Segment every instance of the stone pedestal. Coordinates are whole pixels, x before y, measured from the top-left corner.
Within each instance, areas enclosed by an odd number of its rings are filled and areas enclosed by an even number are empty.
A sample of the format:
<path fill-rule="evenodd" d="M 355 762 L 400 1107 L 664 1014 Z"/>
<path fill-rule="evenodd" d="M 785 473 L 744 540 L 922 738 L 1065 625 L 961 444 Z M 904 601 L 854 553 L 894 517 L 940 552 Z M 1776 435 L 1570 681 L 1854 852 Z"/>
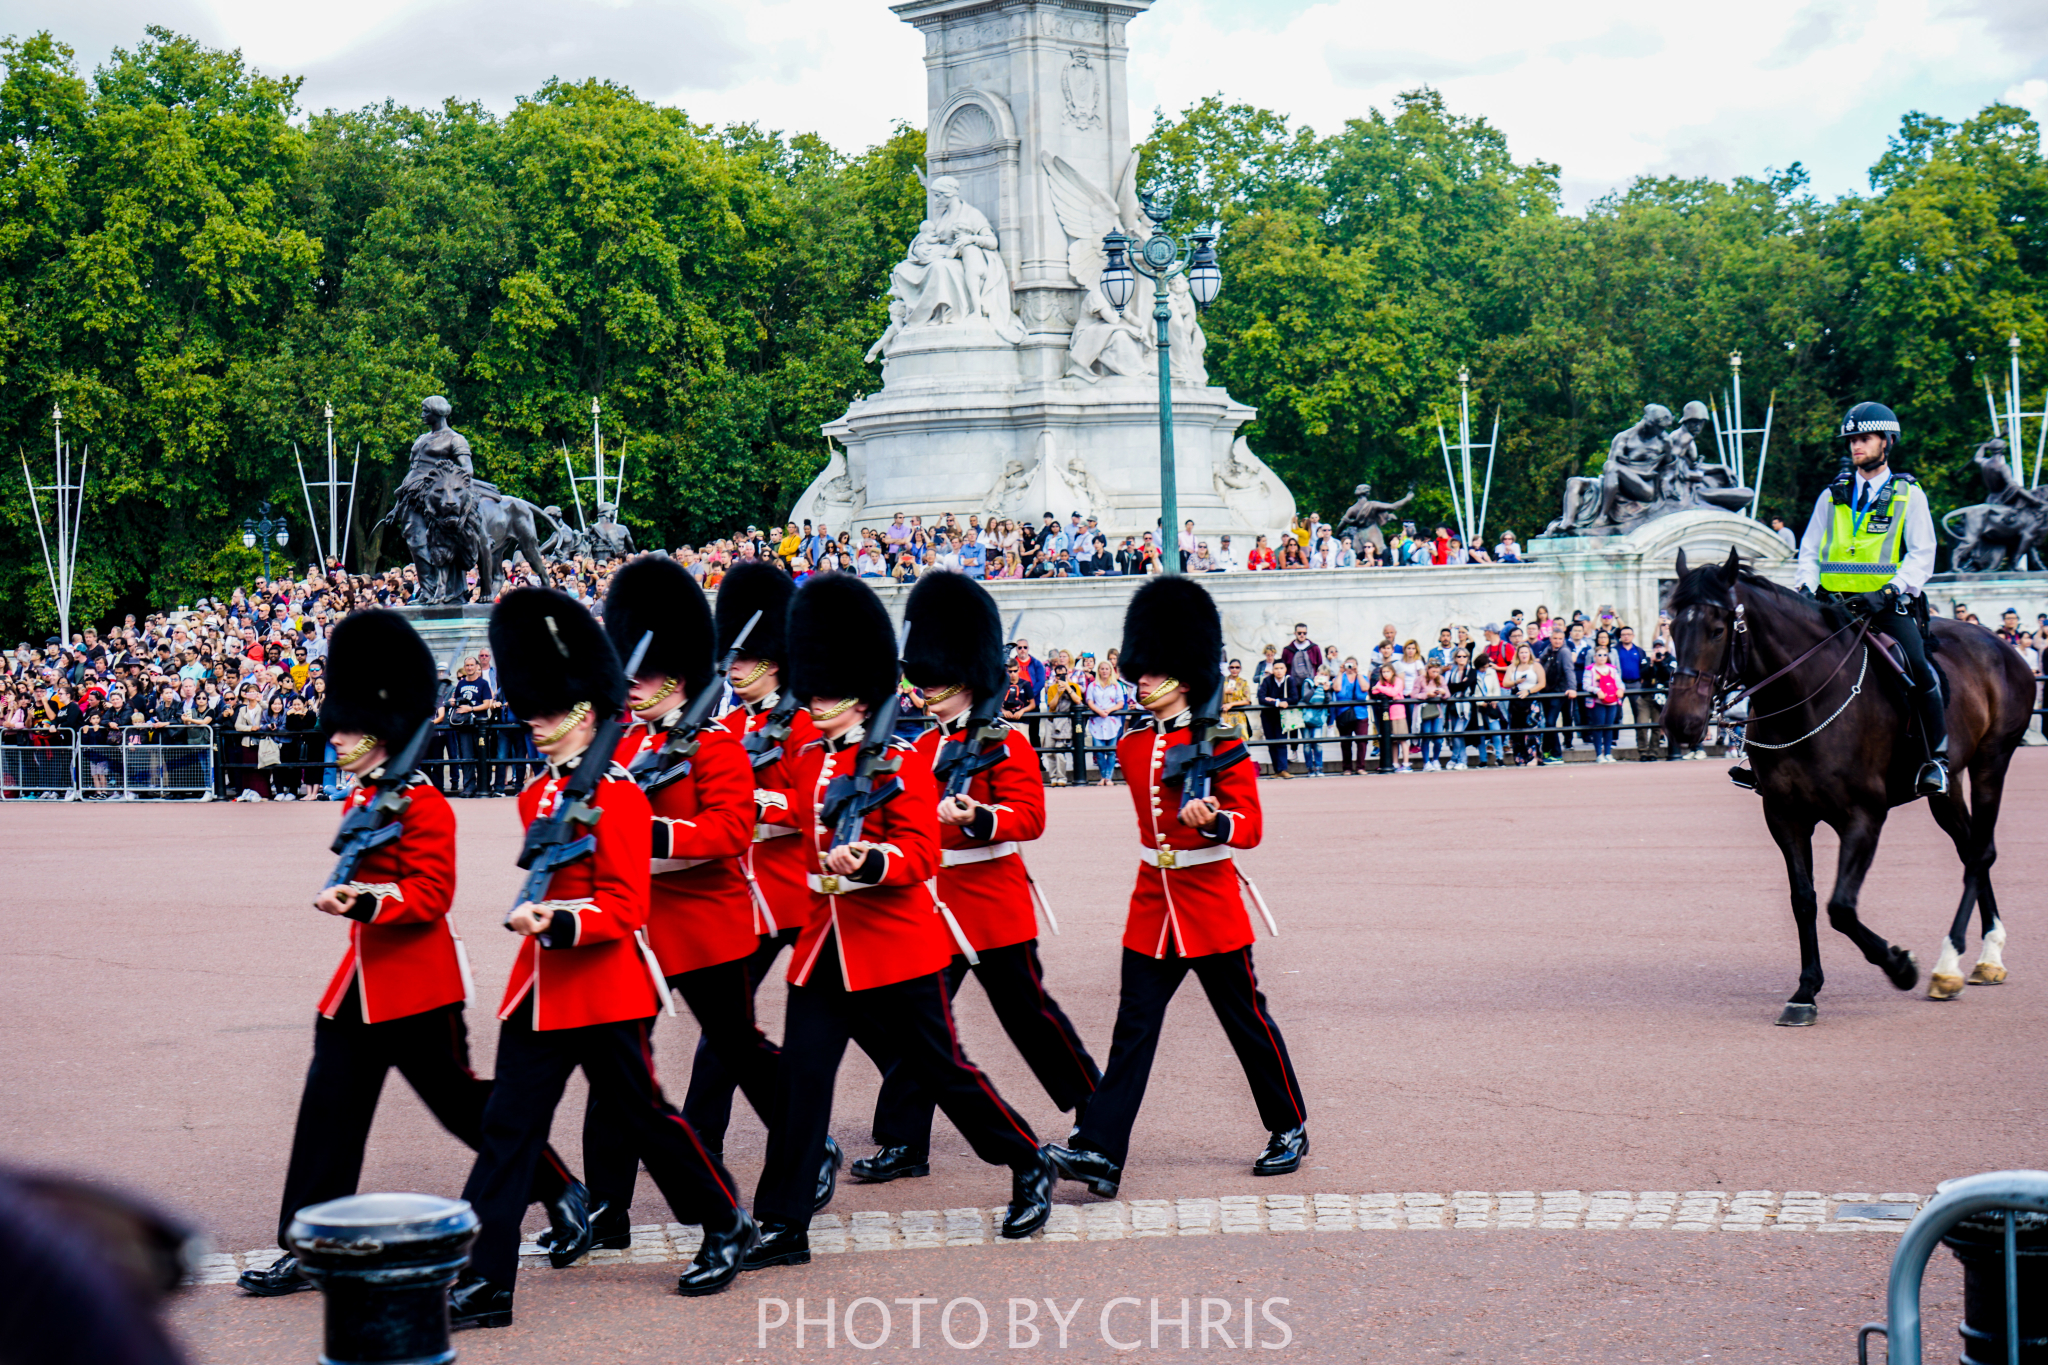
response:
<path fill-rule="evenodd" d="M 838 530 L 885 526 L 895 512 L 1020 517 L 1036 524 L 1043 514 L 1095 516 L 1112 537 L 1154 529 L 1160 508 L 1158 373 L 1148 280 L 1126 313 L 1148 341 L 1127 335 L 1080 373 L 1068 347 L 1101 273 L 1101 235 L 1112 226 L 1142 236 L 1151 226 L 1136 209 L 1126 80 L 1126 23 L 1148 11 L 1153 0 L 906 0 L 891 9 L 925 35 L 928 82 L 928 223 L 950 228 L 921 236 L 890 286 L 898 320 L 883 344 L 884 386 L 822 429 L 836 446 L 827 468 L 800 497 L 790 515 Z M 1183 293 L 1176 337 L 1174 408 L 1178 505 L 1202 535 L 1249 537 L 1285 528 L 1296 511 L 1291 493 L 1236 434 L 1255 412 L 1206 382 L 1199 360 L 1201 337 Z M 994 294 L 970 288 L 928 294 L 919 271 L 949 271 L 947 236 L 963 222 L 977 224 L 974 250 L 1007 274 L 1006 317 L 975 313 Z"/>
<path fill-rule="evenodd" d="M 459 663 L 462 658 L 487 645 L 490 608 L 489 604 L 448 604 L 444 605 L 405 605 L 394 609 L 408 620 L 426 643 L 443 672 L 450 671 L 450 662 Z"/>

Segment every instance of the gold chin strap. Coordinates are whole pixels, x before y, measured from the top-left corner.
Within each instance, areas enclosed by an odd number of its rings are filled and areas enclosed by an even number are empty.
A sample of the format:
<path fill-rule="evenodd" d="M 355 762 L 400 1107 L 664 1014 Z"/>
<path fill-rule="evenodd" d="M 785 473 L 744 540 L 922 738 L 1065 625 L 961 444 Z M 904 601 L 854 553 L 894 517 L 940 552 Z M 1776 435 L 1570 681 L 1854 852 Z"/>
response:
<path fill-rule="evenodd" d="M 964 683 L 956 683 L 925 694 L 925 700 L 928 705 L 944 701 L 949 699 L 965 690 Z"/>
<path fill-rule="evenodd" d="M 637 713 L 644 713 L 660 705 L 675 693 L 679 686 L 679 680 L 670 676 L 655 694 L 645 702 L 634 704 L 631 709 Z"/>
<path fill-rule="evenodd" d="M 588 700 L 576 703 L 567 714 L 562 723 L 541 741 L 541 745 L 551 745 L 561 741 L 577 728 L 592 713 L 592 705 Z"/>
<path fill-rule="evenodd" d="M 857 704 L 858 698 L 847 698 L 824 712 L 814 713 L 813 718 L 814 722 L 824 722 L 829 721 L 839 716 Z"/>
<path fill-rule="evenodd" d="M 364 758 L 382 742 L 377 736 L 365 734 L 359 742 L 344 753 L 338 755 L 336 760 L 337 766 L 346 767 Z"/>
<path fill-rule="evenodd" d="M 1162 701 L 1181 685 L 1179 680 L 1170 677 L 1163 680 L 1159 687 L 1150 693 L 1140 697 L 1140 705 L 1150 706 L 1157 702 Z"/>
<path fill-rule="evenodd" d="M 762 678 L 773 665 L 769 659 L 758 659 L 752 671 L 744 678 L 732 684 L 736 692 L 751 686 Z"/>

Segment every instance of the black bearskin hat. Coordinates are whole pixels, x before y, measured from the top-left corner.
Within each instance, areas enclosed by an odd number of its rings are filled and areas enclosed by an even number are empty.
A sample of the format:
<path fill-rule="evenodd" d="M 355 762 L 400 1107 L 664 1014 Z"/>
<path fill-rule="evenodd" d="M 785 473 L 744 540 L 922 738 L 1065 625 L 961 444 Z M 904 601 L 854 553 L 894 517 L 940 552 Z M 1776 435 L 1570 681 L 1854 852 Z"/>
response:
<path fill-rule="evenodd" d="M 697 581 L 672 558 L 646 555 L 628 562 L 613 574 L 604 604 L 604 628 L 621 660 L 629 657 L 643 635 L 651 630 L 654 637 L 641 664 L 640 672 L 678 678 L 692 699 L 713 681 L 713 624 L 710 608 Z"/>
<path fill-rule="evenodd" d="M 1200 706 L 1211 688 L 1220 687 L 1223 641 L 1219 612 L 1207 592 L 1191 578 L 1176 575 L 1153 578 L 1137 590 L 1126 609 L 1118 669 L 1133 684 L 1148 674 L 1177 679 L 1188 687 L 1191 703 Z"/>
<path fill-rule="evenodd" d="M 606 632 L 580 603 L 557 590 L 531 587 L 509 591 L 493 608 L 489 624 L 489 640 L 495 658 L 501 697 L 520 719 L 563 714 L 579 702 L 590 701 L 603 716 L 622 710 L 627 688 L 620 658 Z"/>
<path fill-rule="evenodd" d="M 866 583 L 850 574 L 831 572 L 811 576 L 793 595 L 788 613 L 788 638 L 791 645 L 789 687 L 798 699 L 807 702 L 815 697 L 856 698 L 867 705 L 871 715 L 895 696 L 900 674 L 893 628 L 885 607 Z"/>
<path fill-rule="evenodd" d="M 917 687 L 930 689 L 963 683 L 979 697 L 999 696 L 1006 690 L 1006 658 L 999 611 L 992 597 L 980 583 L 958 572 L 932 572 L 920 578 L 909 595 L 905 610 L 907 632 L 902 673 Z"/>
<path fill-rule="evenodd" d="M 321 733 L 357 732 L 378 737 L 396 751 L 436 709 L 438 670 L 430 649 L 405 617 L 394 611 L 379 609 L 350 613 L 333 628 L 326 659 L 327 692 L 319 717 Z"/>
<path fill-rule="evenodd" d="M 735 564 L 725 575 L 716 592 L 716 618 L 719 653 L 726 652 L 757 610 L 762 616 L 748 635 L 742 655 L 771 661 L 786 670 L 789 656 L 786 615 L 797 587 L 787 572 L 765 561 L 751 560 Z"/>

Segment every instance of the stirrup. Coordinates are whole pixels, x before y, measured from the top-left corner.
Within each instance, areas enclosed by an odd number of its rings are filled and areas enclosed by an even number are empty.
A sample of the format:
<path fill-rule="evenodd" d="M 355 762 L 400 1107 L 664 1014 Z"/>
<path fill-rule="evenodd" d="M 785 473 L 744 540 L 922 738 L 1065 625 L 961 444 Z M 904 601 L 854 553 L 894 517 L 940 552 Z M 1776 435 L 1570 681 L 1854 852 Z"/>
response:
<path fill-rule="evenodd" d="M 1729 769 L 1728 775 L 1732 783 L 1739 788 L 1753 792 L 1758 789 L 1757 776 L 1753 769 L 1738 763 Z"/>
<path fill-rule="evenodd" d="M 1920 767 L 1915 784 L 1916 792 L 1921 795 L 1934 796 L 1947 794 L 1950 779 L 1946 761 L 1941 758 L 1931 758 Z"/>

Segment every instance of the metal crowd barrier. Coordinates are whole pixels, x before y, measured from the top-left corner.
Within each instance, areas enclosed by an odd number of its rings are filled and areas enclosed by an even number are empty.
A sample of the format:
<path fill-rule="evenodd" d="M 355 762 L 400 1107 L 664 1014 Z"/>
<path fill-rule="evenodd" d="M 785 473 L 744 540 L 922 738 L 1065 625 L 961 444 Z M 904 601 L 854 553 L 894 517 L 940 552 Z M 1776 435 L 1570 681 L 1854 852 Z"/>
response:
<path fill-rule="evenodd" d="M 1890 1269 L 1885 1322 L 1866 1324 L 1857 1335 L 1858 1365 L 1866 1365 L 1869 1336 L 1885 1336 L 1890 1365 L 1922 1365 L 1921 1281 L 1934 1249 L 1965 1220 L 1981 1214 L 1997 1214 L 2002 1246 L 1994 1269 L 1980 1237 L 1955 1248 L 1965 1270 L 1965 1361 L 1993 1365 L 1994 1359 L 2013 1365 L 2040 1357 L 2048 1337 L 2023 1337 L 2022 1308 L 2031 1326 L 2039 1323 L 2042 1285 L 2041 1233 L 2034 1227 L 2020 1233 L 2016 1213 L 2048 1214 L 2048 1171 L 2011 1170 L 1981 1174 L 1948 1182 L 1907 1227 Z"/>
<path fill-rule="evenodd" d="M 1663 747 L 1661 720 L 1632 718 L 1632 702 L 1610 727 L 1576 716 L 1571 708 L 1585 703 L 1585 692 L 1574 698 L 1558 691 L 1533 693 L 1524 699 L 1537 723 L 1517 726 L 1509 722 L 1519 700 L 1503 693 L 1493 699 L 1500 715 L 1492 725 L 1476 717 L 1477 702 L 1469 696 L 1436 703 L 1447 708 L 1441 729 L 1423 732 L 1416 718 L 1422 699 L 1328 702 L 1316 708 L 1330 717 L 1319 734 L 1291 733 L 1268 739 L 1263 732 L 1263 713 L 1277 708 L 1256 703 L 1227 714 L 1245 718 L 1245 730 L 1236 735 L 1271 767 L 1275 750 L 1323 746 L 1323 766 L 1342 763 L 1342 744 L 1357 746 L 1356 766 L 1391 771 L 1399 746 L 1433 741 L 1447 750 L 1497 744 L 1510 759 L 1518 753 L 1517 738 L 1529 738 L 1545 752 L 1560 752 L 1568 737 L 1589 741 L 1596 730 L 1612 729 L 1618 744 L 1624 733 L 1644 732 L 1653 737 L 1651 744 L 1636 747 L 1639 757 Z M 1041 758 L 1063 766 L 1072 780 L 1091 780 L 1094 756 L 1115 751 L 1115 741 L 1100 744 L 1086 736 L 1085 725 L 1095 714 L 1083 705 L 1068 711 L 1005 713 L 1025 730 Z M 1127 730 L 1150 715 L 1141 708 L 1129 706 L 1113 713 Z M 1337 729 L 1336 711 L 1363 712 L 1350 736 Z M 1047 738 L 1051 723 L 1072 722 L 1073 736 L 1059 740 Z M 1739 726 L 1725 726 L 1714 747 L 1732 748 Z M 1624 699 L 1650 696 L 1669 689 L 1642 687 L 1624 689 Z M 922 715 L 912 715 L 903 728 L 914 733 L 930 723 Z M 1557 706 L 1556 721 L 1542 724 L 1546 702 Z M 1391 710 L 1398 705 L 1405 713 L 1397 729 Z"/>
<path fill-rule="evenodd" d="M 10 731 L 0 746 L 0 800 L 71 798 L 78 788 L 78 747 L 76 733 L 62 730 L 46 731 Z"/>
<path fill-rule="evenodd" d="M 212 726 L 179 724 L 117 727 L 123 742 L 112 744 L 85 744 L 79 731 L 60 730 L 22 732 L 21 740 L 0 744 L 0 799 L 117 799 L 123 797 L 211 797 L 214 789 L 215 745 Z"/>

